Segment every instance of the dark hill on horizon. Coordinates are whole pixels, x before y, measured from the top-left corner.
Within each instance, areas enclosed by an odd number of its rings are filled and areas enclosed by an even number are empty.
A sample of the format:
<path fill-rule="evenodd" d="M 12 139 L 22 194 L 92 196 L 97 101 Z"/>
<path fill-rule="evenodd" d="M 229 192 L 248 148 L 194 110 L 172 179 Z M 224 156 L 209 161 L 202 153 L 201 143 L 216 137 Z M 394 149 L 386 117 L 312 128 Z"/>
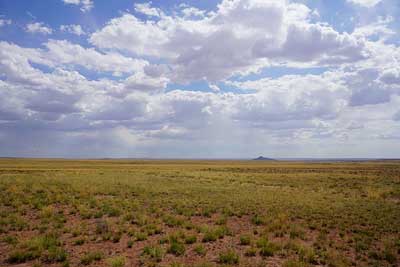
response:
<path fill-rule="evenodd" d="M 275 159 L 263 157 L 264 156 L 259 156 L 259 157 L 252 160 L 263 161 L 275 161 Z"/>

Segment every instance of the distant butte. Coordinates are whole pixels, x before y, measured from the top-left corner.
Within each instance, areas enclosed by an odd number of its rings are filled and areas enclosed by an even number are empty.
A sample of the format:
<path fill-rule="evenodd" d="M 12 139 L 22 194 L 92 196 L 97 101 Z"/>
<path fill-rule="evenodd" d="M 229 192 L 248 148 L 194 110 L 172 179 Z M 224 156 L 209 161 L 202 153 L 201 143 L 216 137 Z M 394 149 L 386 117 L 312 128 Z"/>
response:
<path fill-rule="evenodd" d="M 264 156 L 259 156 L 259 157 L 252 160 L 265 161 L 274 161 L 275 159 L 263 157 Z"/>

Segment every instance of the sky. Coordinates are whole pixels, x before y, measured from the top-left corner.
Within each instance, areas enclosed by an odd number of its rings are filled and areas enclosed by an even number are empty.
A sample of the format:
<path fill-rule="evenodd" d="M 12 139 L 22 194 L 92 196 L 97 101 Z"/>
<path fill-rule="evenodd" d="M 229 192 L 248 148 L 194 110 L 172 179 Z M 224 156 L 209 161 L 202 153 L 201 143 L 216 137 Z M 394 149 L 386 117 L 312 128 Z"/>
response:
<path fill-rule="evenodd" d="M 254 0 L 188 1 L 168 0 L 139 1 L 127 0 L 0 0 L 0 156 L 24 157 L 121 158 L 250 158 L 261 155 L 278 158 L 310 157 L 315 158 L 400 158 L 400 0 Z"/>

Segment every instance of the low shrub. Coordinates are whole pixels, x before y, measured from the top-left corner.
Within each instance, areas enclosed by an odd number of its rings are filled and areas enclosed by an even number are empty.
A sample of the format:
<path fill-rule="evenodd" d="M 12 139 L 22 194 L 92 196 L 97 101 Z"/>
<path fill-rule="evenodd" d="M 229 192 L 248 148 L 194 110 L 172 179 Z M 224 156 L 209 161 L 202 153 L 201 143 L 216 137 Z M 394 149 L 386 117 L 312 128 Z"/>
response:
<path fill-rule="evenodd" d="M 241 237 L 240 235 L 240 245 L 250 245 L 251 241 L 251 240 L 250 236 L 246 235 L 242 235 Z"/>
<path fill-rule="evenodd" d="M 174 242 L 170 242 L 170 245 L 167 252 L 174 255 L 179 256 L 183 255 L 185 252 L 185 246 L 181 243 L 177 241 L 172 241 Z"/>
<path fill-rule="evenodd" d="M 125 257 L 121 256 L 116 256 L 118 257 L 111 258 L 107 260 L 108 264 L 109 267 L 121 267 L 125 266 Z"/>
<path fill-rule="evenodd" d="M 238 264 L 239 262 L 239 256 L 236 252 L 232 250 L 228 250 L 228 251 L 223 252 L 219 254 L 219 263 L 226 264 Z"/>
<path fill-rule="evenodd" d="M 251 218 L 251 222 L 255 225 L 262 225 L 264 224 L 264 220 L 259 215 L 255 215 Z"/>
<path fill-rule="evenodd" d="M 95 252 L 89 252 L 84 255 L 80 260 L 81 264 L 86 265 L 88 265 L 94 262 L 95 261 L 100 261 L 103 257 L 103 253 L 98 251 L 93 251 Z"/>
<path fill-rule="evenodd" d="M 248 249 L 245 251 L 245 256 L 249 257 L 253 257 L 256 256 L 257 252 L 257 249 L 254 247 L 252 247 Z"/>
<path fill-rule="evenodd" d="M 203 256 L 206 254 L 206 250 L 204 246 L 200 244 L 201 245 L 199 245 L 194 248 L 194 250 L 198 255 Z"/>
<path fill-rule="evenodd" d="M 185 244 L 192 244 L 196 243 L 197 239 L 198 238 L 194 235 L 190 236 L 187 236 L 185 239 Z"/>
<path fill-rule="evenodd" d="M 147 256 L 148 256 L 152 259 L 158 262 L 160 262 L 162 259 L 164 255 L 164 253 L 161 247 L 155 246 L 145 246 L 143 250 L 142 255 Z"/>

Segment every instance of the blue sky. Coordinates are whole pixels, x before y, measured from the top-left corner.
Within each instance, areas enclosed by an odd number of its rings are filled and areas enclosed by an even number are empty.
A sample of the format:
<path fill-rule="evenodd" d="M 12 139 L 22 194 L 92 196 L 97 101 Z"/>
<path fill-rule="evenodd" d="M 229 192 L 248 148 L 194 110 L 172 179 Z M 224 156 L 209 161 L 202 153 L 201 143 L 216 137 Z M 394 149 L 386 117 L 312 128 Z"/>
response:
<path fill-rule="evenodd" d="M 400 122 L 400 35 L 400 2 L 396 0 L 350 0 L 330 1 L 292 0 L 150 1 L 113 1 L 87 0 L 0 0 L 0 156 L 79 157 L 138 157 L 241 158 L 261 155 L 276 157 L 399 157 Z"/>

